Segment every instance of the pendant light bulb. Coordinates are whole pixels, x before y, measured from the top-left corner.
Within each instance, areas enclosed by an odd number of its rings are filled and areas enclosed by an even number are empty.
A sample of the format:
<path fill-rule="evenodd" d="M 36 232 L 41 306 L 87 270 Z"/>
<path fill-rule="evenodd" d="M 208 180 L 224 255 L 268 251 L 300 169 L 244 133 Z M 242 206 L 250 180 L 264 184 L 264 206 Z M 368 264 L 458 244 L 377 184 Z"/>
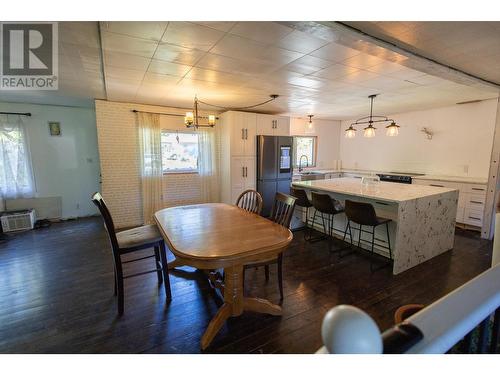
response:
<path fill-rule="evenodd" d="M 356 129 L 351 125 L 346 129 L 345 133 L 345 137 L 348 138 L 354 138 L 356 134 Z"/>
<path fill-rule="evenodd" d="M 364 128 L 364 132 L 363 136 L 367 138 L 371 138 L 375 137 L 375 132 L 376 128 L 375 128 L 370 124 L 368 127 Z"/>
<path fill-rule="evenodd" d="M 216 119 L 215 115 L 209 115 L 208 118 L 208 123 L 210 126 L 214 126 L 215 124 Z"/>
<path fill-rule="evenodd" d="M 399 131 L 399 126 L 393 121 L 390 125 L 386 126 L 386 135 L 389 136 L 393 137 L 398 135 Z"/>
<path fill-rule="evenodd" d="M 185 118 L 184 119 L 185 125 L 192 125 L 194 122 L 194 116 L 193 112 L 186 112 Z"/>

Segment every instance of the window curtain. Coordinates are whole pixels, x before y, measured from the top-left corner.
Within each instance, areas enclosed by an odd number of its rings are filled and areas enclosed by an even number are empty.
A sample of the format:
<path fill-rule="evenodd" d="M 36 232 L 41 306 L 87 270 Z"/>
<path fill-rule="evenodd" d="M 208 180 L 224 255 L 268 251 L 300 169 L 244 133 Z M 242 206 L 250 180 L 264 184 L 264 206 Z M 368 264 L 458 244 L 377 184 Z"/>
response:
<path fill-rule="evenodd" d="M 26 133 L 25 125 L 21 116 L 15 115 L 0 115 L 0 197 L 3 199 L 28 198 L 34 196 L 34 190 L 33 175 L 29 150 Z"/>
<path fill-rule="evenodd" d="M 214 130 L 209 128 L 199 128 L 198 132 L 199 152 L 199 162 L 198 160 L 200 181 L 201 199 L 203 203 L 217 202 L 219 201 L 218 168 L 216 134 Z"/>
<path fill-rule="evenodd" d="M 137 113 L 139 134 L 140 152 L 142 193 L 143 215 L 144 223 L 149 224 L 154 223 L 154 213 L 163 208 L 163 176 L 161 154 L 161 133 L 160 118 L 158 114 L 144 113 Z"/>

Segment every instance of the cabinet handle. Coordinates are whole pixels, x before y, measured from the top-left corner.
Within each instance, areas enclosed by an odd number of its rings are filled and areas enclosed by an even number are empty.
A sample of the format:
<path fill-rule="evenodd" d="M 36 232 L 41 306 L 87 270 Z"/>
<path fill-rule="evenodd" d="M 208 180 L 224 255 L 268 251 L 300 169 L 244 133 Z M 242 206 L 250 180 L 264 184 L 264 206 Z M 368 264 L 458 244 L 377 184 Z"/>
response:
<path fill-rule="evenodd" d="M 245 130 L 243 127 L 241 130 L 242 134 L 241 132 L 241 139 L 245 139 Z"/>
<path fill-rule="evenodd" d="M 245 177 L 245 167 L 242 167 L 242 177 Z"/>
<path fill-rule="evenodd" d="M 481 191 L 485 191 L 485 189 L 483 188 L 474 188 L 473 186 L 472 190 Z"/>
<path fill-rule="evenodd" d="M 247 141 L 248 137 L 248 130 L 249 129 L 245 128 L 245 138 Z"/>
<path fill-rule="evenodd" d="M 480 218 L 469 216 L 469 219 L 480 220 L 482 220 Z"/>
<path fill-rule="evenodd" d="M 483 204 L 483 202 L 477 201 L 470 201 L 470 203 L 479 204 Z"/>
<path fill-rule="evenodd" d="M 245 177 L 248 177 L 248 167 L 245 167 Z"/>
<path fill-rule="evenodd" d="M 443 187 L 443 188 L 446 186 L 435 184 L 431 184 L 428 186 L 439 187 Z"/>

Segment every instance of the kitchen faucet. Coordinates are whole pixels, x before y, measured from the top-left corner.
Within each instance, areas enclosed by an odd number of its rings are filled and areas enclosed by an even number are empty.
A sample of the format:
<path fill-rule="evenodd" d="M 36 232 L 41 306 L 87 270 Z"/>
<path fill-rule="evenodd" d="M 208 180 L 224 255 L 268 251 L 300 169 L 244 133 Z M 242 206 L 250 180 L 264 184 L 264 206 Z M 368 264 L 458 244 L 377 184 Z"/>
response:
<path fill-rule="evenodd" d="M 305 157 L 306 159 L 306 164 L 307 162 L 306 166 L 310 165 L 309 164 L 307 155 L 304 154 L 300 156 L 299 161 L 299 173 L 302 172 L 303 168 L 302 167 L 302 158 Z"/>

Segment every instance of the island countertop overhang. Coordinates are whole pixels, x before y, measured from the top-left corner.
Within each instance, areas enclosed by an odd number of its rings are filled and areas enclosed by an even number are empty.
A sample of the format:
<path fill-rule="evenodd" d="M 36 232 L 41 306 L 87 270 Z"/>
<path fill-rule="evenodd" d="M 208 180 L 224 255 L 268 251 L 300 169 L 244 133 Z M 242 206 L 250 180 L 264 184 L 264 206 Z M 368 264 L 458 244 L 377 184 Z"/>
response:
<path fill-rule="evenodd" d="M 325 180 L 298 181 L 292 182 L 293 187 L 325 192 L 356 196 L 359 197 L 394 203 L 400 203 L 450 192 L 457 191 L 456 189 L 421 185 L 401 184 L 389 182 L 380 182 L 371 186 L 363 186 L 360 179 L 354 178 L 348 178 L 344 177 Z"/>

